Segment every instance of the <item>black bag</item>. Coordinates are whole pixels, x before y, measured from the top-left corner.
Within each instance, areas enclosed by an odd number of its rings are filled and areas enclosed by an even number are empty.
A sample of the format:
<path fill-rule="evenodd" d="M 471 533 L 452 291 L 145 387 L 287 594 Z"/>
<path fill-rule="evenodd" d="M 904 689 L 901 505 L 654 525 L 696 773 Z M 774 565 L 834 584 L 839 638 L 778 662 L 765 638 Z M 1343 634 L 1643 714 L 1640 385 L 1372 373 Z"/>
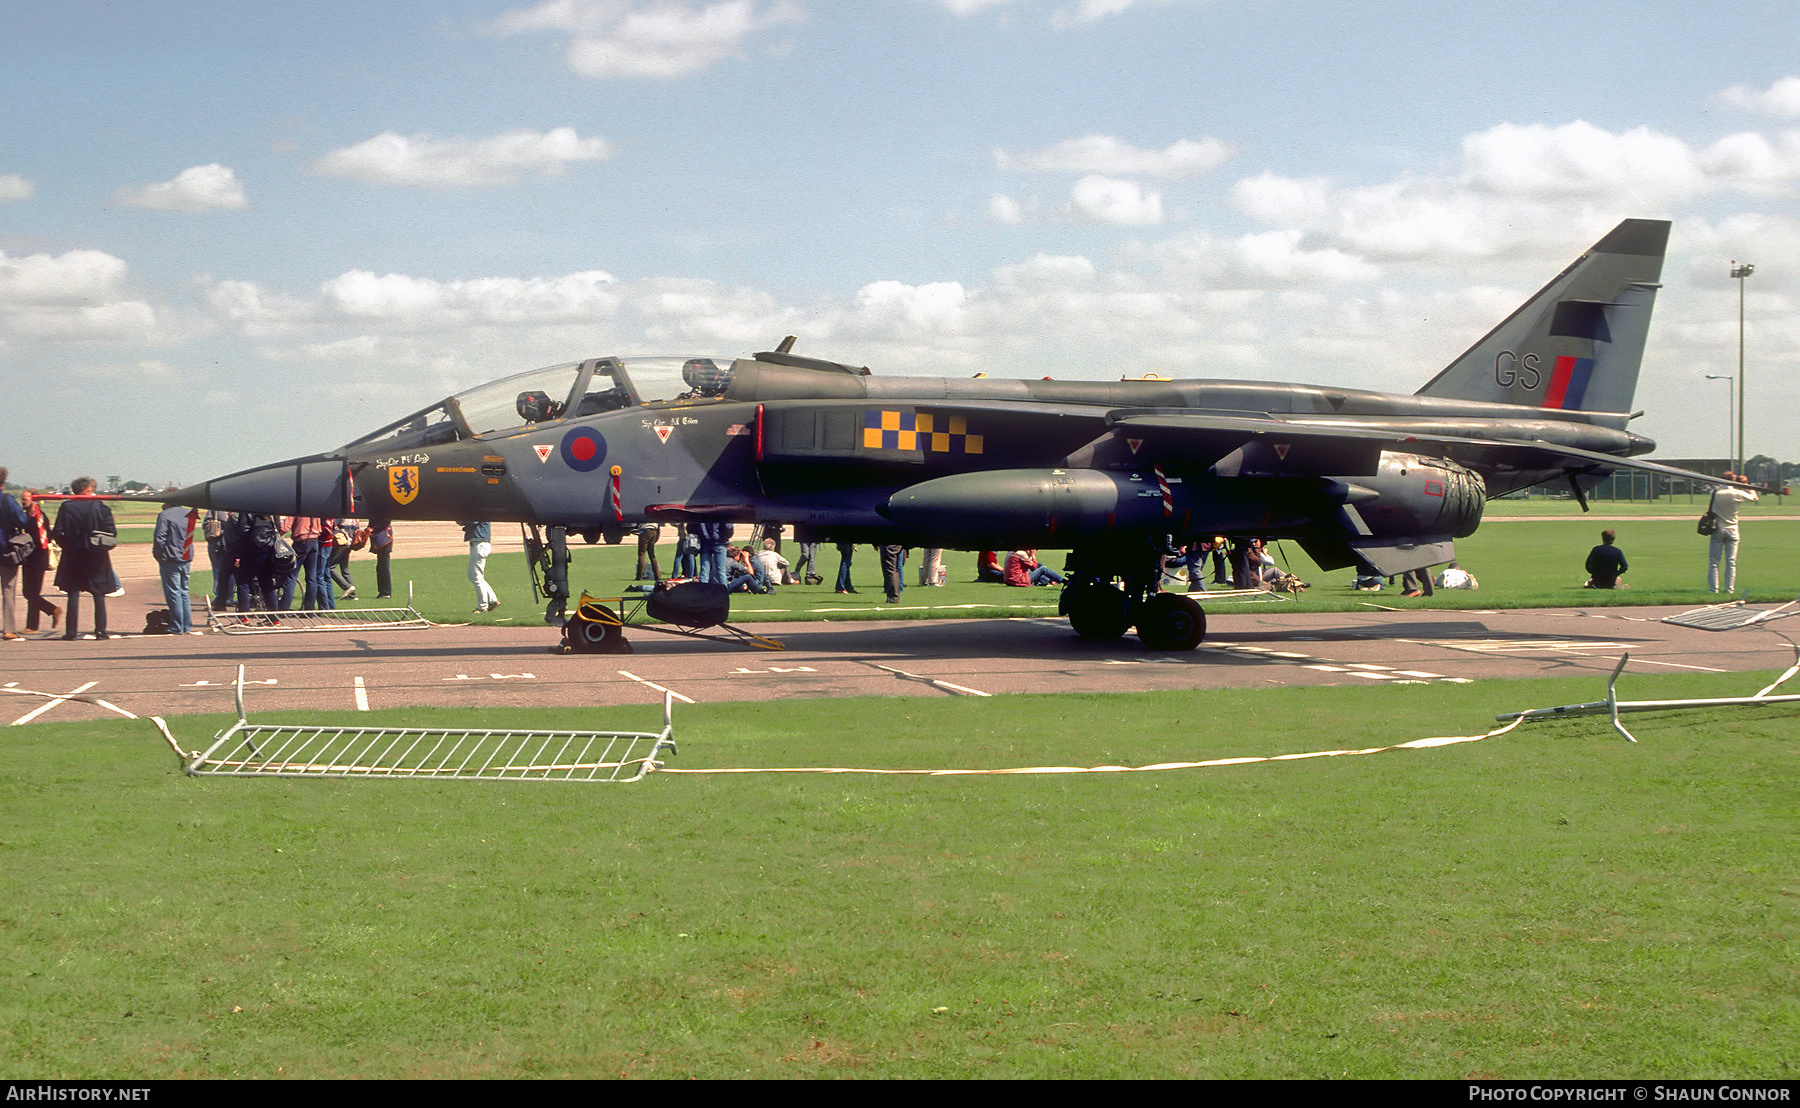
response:
<path fill-rule="evenodd" d="M 717 583 L 693 581 L 672 584 L 666 581 L 658 583 L 648 598 L 646 608 L 652 618 L 681 627 L 700 628 L 721 625 L 729 616 L 730 598 L 726 587 Z"/>
<path fill-rule="evenodd" d="M 11 537 L 0 549 L 0 564 L 11 566 L 21 566 L 33 556 L 37 549 L 35 540 L 31 535 L 22 532 Z"/>
<path fill-rule="evenodd" d="M 115 548 L 117 544 L 117 536 L 110 533 L 97 531 L 90 533 L 88 540 L 88 546 L 93 549 L 108 550 Z"/>
<path fill-rule="evenodd" d="M 1696 528 L 1698 535 L 1710 536 L 1718 530 L 1719 518 L 1715 513 L 1709 510 L 1700 517 Z"/>

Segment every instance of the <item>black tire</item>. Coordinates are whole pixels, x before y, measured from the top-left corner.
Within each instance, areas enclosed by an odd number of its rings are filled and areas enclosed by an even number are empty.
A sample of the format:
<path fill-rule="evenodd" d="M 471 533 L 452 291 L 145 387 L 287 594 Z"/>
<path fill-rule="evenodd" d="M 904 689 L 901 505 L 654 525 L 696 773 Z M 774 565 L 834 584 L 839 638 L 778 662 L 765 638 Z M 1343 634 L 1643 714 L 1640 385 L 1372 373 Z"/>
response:
<path fill-rule="evenodd" d="M 1121 638 L 1130 627 L 1127 598 L 1123 591 L 1113 586 L 1091 584 L 1072 587 L 1066 592 L 1060 605 L 1068 617 L 1075 633 L 1082 638 L 1097 641 L 1112 641 Z"/>
<path fill-rule="evenodd" d="M 1168 593 L 1158 593 L 1146 599 L 1139 607 L 1137 623 L 1139 637 L 1145 647 L 1155 650 L 1184 651 L 1195 649 L 1204 637 L 1206 623 L 1204 613 L 1198 603 L 1185 596 Z"/>

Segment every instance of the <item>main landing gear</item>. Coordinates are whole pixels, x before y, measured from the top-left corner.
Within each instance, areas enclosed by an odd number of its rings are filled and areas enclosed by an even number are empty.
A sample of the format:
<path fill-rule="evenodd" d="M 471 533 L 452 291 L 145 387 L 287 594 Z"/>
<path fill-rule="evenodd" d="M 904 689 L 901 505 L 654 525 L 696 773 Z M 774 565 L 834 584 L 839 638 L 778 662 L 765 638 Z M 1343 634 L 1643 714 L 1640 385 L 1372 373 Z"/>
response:
<path fill-rule="evenodd" d="M 1102 641 L 1117 640 L 1135 625 L 1142 645 L 1151 650 L 1182 651 L 1195 649 L 1205 635 L 1206 620 L 1201 605 L 1185 595 L 1155 591 L 1160 577 L 1160 557 L 1154 552 L 1077 549 L 1068 558 L 1068 581 L 1059 600 L 1059 611 L 1068 617 L 1074 631 L 1083 638 Z"/>

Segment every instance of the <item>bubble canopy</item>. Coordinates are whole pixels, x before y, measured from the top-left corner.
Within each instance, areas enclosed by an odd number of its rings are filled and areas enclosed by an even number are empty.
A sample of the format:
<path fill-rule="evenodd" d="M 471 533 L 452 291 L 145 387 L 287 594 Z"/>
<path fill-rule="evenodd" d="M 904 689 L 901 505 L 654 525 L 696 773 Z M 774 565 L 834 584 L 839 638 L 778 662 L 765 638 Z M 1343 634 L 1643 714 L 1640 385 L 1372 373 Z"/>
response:
<path fill-rule="evenodd" d="M 450 442 L 514 434 L 533 426 L 581 418 L 614 410 L 660 402 L 701 400 L 721 395 L 731 380 L 731 357 L 646 356 L 592 359 L 528 371 L 466 390 L 348 444 L 346 450 L 357 453 L 397 451 Z"/>

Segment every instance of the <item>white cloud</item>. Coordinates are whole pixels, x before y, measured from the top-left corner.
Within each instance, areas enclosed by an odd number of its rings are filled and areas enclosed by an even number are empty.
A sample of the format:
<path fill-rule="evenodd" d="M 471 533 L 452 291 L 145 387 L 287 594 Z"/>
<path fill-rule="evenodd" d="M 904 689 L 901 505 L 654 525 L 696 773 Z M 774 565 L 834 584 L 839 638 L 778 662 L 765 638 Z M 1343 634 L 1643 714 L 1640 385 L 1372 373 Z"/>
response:
<path fill-rule="evenodd" d="M 1140 226 L 1160 223 L 1163 216 L 1160 192 L 1145 190 L 1138 182 L 1094 175 L 1084 177 L 1073 186 L 1070 197 L 1072 210 L 1078 217 L 1097 222 L 1126 226 Z"/>
<path fill-rule="evenodd" d="M 1059 30 L 1094 22 L 1123 13 L 1141 5 L 1204 2 L 1206 0 L 1065 0 L 1052 8 L 1049 18 L 1049 24 Z M 1047 5 L 1034 0 L 935 0 L 939 5 L 958 17 L 970 17 L 992 10 L 1005 8 L 1009 11 L 1025 7 L 1041 8 Z"/>
<path fill-rule="evenodd" d="M 1800 75 L 1780 78 L 1767 89 L 1757 90 L 1741 84 L 1731 86 L 1719 93 L 1719 99 L 1727 104 L 1760 114 L 1783 118 L 1800 117 Z"/>
<path fill-rule="evenodd" d="M 994 271 L 995 285 L 1012 288 L 1086 285 L 1097 276 L 1097 268 L 1090 259 L 1077 255 L 1050 255 L 1041 253 L 1020 264 L 1001 267 Z"/>
<path fill-rule="evenodd" d="M 1024 218 L 1024 206 L 1016 199 L 1006 194 L 996 194 L 989 202 L 986 210 L 989 219 L 998 223 L 1013 225 L 1021 223 Z"/>
<path fill-rule="evenodd" d="M 56 307 L 32 307 L 0 314 L 0 321 L 6 330 L 17 337 L 42 341 L 149 341 L 156 330 L 157 320 L 155 311 L 149 304 L 139 301 L 119 301 L 105 304 Z"/>
<path fill-rule="evenodd" d="M 1047 172 L 1144 176 L 1169 181 L 1202 175 L 1215 169 L 1231 157 L 1234 151 L 1229 144 L 1214 138 L 1182 139 L 1161 150 L 1136 147 L 1114 136 L 1096 134 L 1068 140 L 1040 150 L 1018 153 L 995 150 L 995 162 L 1002 171 Z"/>
<path fill-rule="evenodd" d="M 551 177 L 560 174 L 572 162 L 605 160 L 611 153 L 608 144 L 601 138 L 582 138 L 570 127 L 560 127 L 547 132 L 515 130 L 476 140 L 460 138 L 439 139 L 426 135 L 403 136 L 390 131 L 326 154 L 313 164 L 315 174 L 426 188 L 459 188 L 511 183 L 524 170 Z"/>
<path fill-rule="evenodd" d="M 533 7 L 509 12 L 489 23 L 489 30 L 501 36 L 552 31 L 569 35 L 567 62 L 582 77 L 674 79 L 712 66 L 728 58 L 744 56 L 747 42 L 757 34 L 801 18 L 801 8 L 791 0 L 716 0 L 702 4 L 681 0 L 548 0 Z"/>
<path fill-rule="evenodd" d="M 968 17 L 980 14 L 985 11 L 1017 4 L 1022 0 L 936 0 L 942 7 L 958 17 Z"/>
<path fill-rule="evenodd" d="M 378 275 L 365 271 L 352 271 L 326 282 L 320 289 L 327 309 L 334 314 L 402 328 L 489 325 L 550 324 L 600 320 L 615 313 L 619 300 L 612 276 L 596 270 L 549 278 L 492 278 L 445 282 L 397 274 Z"/>
<path fill-rule="evenodd" d="M 857 331 L 871 330 L 914 337 L 955 334 L 963 329 L 965 317 L 964 308 L 968 293 L 960 282 L 941 282 L 913 285 L 896 280 L 885 280 L 867 284 L 858 290 L 848 323 Z"/>
<path fill-rule="evenodd" d="M 186 168 L 172 180 L 119 190 L 113 199 L 122 206 L 147 210 L 193 212 L 217 210 L 240 210 L 249 207 L 249 202 L 232 168 L 216 163 Z"/>
<path fill-rule="evenodd" d="M 0 175 L 0 202 L 29 199 L 33 196 L 35 189 L 33 182 L 20 175 L 14 174 Z"/>
<path fill-rule="evenodd" d="M 1444 173 L 1406 175 L 1371 185 L 1343 185 L 1324 179 L 1292 179 L 1266 173 L 1234 184 L 1231 195 L 1238 209 L 1274 228 L 1304 231 L 1358 255 L 1375 258 L 1460 259 L 1532 254 L 1556 246 L 1576 226 L 1584 233 L 1604 231 L 1623 214 L 1653 216 L 1700 196 L 1731 190 L 1762 197 L 1791 196 L 1800 185 L 1800 134 L 1786 134 L 1775 140 L 1753 133 L 1726 136 L 1703 149 L 1644 127 L 1615 133 L 1578 121 L 1558 126 L 1503 124 L 1464 138 L 1462 165 Z"/>
<path fill-rule="evenodd" d="M 58 256 L 38 254 L 12 258 L 0 251 L 0 309 L 32 305 L 79 305 L 112 298 L 122 283 L 128 268 L 123 260 L 98 250 L 72 250 Z"/>

